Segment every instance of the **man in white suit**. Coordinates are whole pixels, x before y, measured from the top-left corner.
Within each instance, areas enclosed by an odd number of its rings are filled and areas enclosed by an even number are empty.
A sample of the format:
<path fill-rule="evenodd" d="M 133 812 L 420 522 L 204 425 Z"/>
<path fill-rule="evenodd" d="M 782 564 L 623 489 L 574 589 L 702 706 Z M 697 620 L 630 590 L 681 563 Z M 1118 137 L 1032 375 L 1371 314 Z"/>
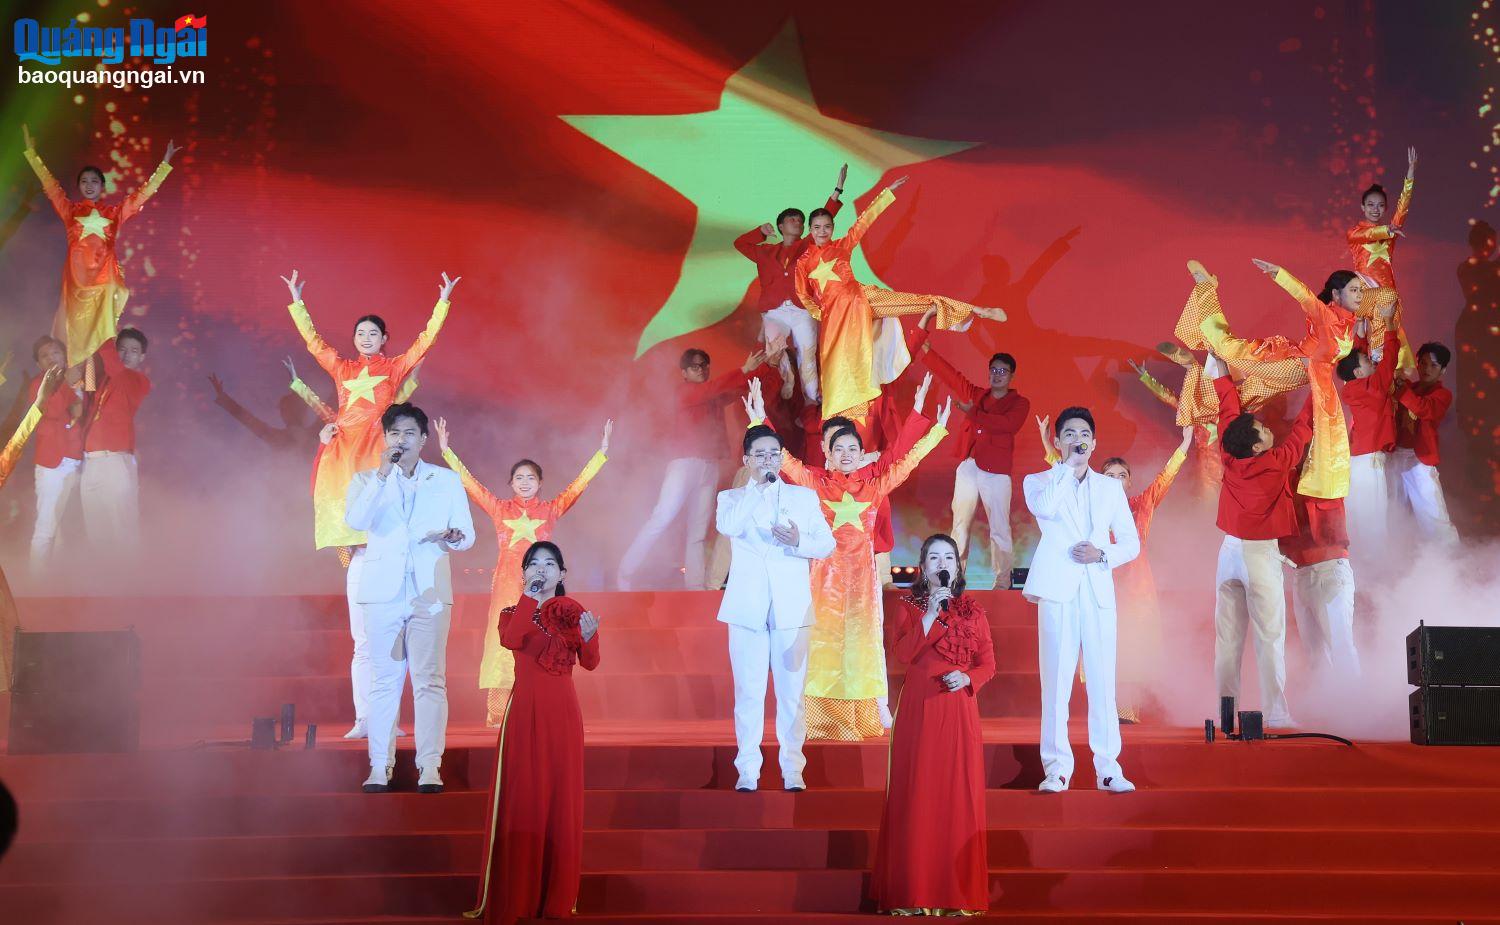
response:
<path fill-rule="evenodd" d="M 785 484 L 778 479 L 783 445 L 775 430 L 763 424 L 747 429 L 743 443 L 743 461 L 756 475 L 746 486 L 718 493 L 716 529 L 731 540 L 731 565 L 717 620 L 728 624 L 729 648 L 735 691 L 735 708 L 737 791 L 755 791 L 762 766 L 761 746 L 768 670 L 772 676 L 776 701 L 776 729 L 785 790 L 803 791 L 805 725 L 803 700 L 811 626 L 814 622 L 808 560 L 828 557 L 835 548 L 835 540 L 822 513 L 818 497 L 811 489 Z"/>
<path fill-rule="evenodd" d="M 467 497 L 456 472 L 421 461 L 420 455 L 428 434 L 428 418 L 422 410 L 405 402 L 388 407 L 381 420 L 387 446 L 379 468 L 356 473 L 346 495 L 346 523 L 368 536 L 356 597 L 363 610 L 374 673 L 368 700 L 368 751 L 372 771 L 363 786 L 365 792 L 388 791 L 395 761 L 395 730 L 404 678 L 410 670 L 415 714 L 415 741 L 420 793 L 442 792 L 439 768 L 444 749 L 447 714 L 446 685 L 446 648 L 453 595 L 448 553 L 472 547 L 475 533 Z"/>
<path fill-rule="evenodd" d="M 1025 476 L 1024 491 L 1027 504 L 1043 532 L 1024 585 L 1024 596 L 1039 605 L 1039 649 L 1042 698 L 1041 756 L 1046 777 L 1038 789 L 1046 793 L 1067 790 L 1074 762 L 1067 729 L 1072 679 L 1082 650 L 1088 705 L 1088 733 L 1099 789 L 1122 793 L 1135 790 L 1117 762 L 1121 744 L 1115 698 L 1116 640 L 1116 605 L 1112 571 L 1136 558 L 1141 546 L 1122 483 L 1088 467 L 1094 447 L 1094 420 L 1087 408 L 1069 407 L 1056 416 L 1053 443 L 1063 459 L 1047 471 Z"/>

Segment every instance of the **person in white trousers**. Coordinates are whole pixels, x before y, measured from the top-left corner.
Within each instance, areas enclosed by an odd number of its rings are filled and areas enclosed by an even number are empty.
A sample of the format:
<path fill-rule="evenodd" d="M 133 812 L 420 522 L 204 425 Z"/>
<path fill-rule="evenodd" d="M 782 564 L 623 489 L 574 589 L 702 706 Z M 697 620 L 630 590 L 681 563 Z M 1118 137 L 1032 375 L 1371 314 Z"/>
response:
<path fill-rule="evenodd" d="M 1390 458 L 1396 444 L 1396 409 L 1391 395 L 1400 347 L 1398 333 L 1392 325 L 1380 344 L 1364 344 L 1365 350 L 1355 349 L 1335 363 L 1335 371 L 1343 382 L 1342 397 L 1349 410 L 1349 486 L 1346 508 L 1352 553 L 1358 558 L 1362 573 L 1377 574 L 1385 570 L 1391 551 L 1386 540 L 1391 528 L 1389 517 L 1394 492 L 1388 474 Z M 1380 316 L 1388 322 L 1393 317 L 1395 302 L 1379 308 Z M 1368 322 L 1362 319 L 1356 324 L 1356 337 L 1365 337 Z"/>
<path fill-rule="evenodd" d="M 1451 351 L 1441 343 L 1429 342 L 1418 347 L 1416 368 L 1401 369 L 1397 394 L 1397 448 L 1391 458 L 1390 476 L 1398 503 L 1408 509 L 1415 520 L 1419 536 L 1425 541 L 1445 546 L 1458 545 L 1459 537 L 1449 515 L 1438 470 L 1440 462 L 1439 427 L 1453 401 L 1453 393 L 1442 384 L 1442 376 L 1451 359 Z"/>
<path fill-rule="evenodd" d="M 34 476 L 36 500 L 36 517 L 30 548 L 30 566 L 33 576 L 44 576 L 55 559 L 60 525 L 70 504 L 78 494 L 84 453 L 83 416 L 86 405 L 82 386 L 83 370 L 81 364 L 66 372 L 64 385 L 45 400 L 35 433 L 36 442 Z M 65 346 L 54 337 L 44 336 L 33 345 L 33 357 L 43 374 L 52 369 L 64 370 Z M 38 376 L 29 387 L 33 402 L 39 397 L 44 376 Z"/>
<path fill-rule="evenodd" d="M 448 707 L 446 695 L 446 648 L 453 597 L 449 553 L 471 548 L 475 533 L 467 496 L 456 472 L 424 462 L 420 457 L 428 432 L 428 416 L 412 404 L 400 403 L 388 407 L 381 420 L 387 447 L 379 468 L 356 473 L 346 496 L 346 523 L 367 535 L 356 598 L 363 611 L 373 673 L 367 710 L 370 774 L 363 786 L 365 793 L 388 791 L 395 761 L 395 730 L 404 678 L 410 671 L 415 713 L 415 740 L 420 793 L 438 793 L 443 789 L 439 769 L 444 748 Z"/>
<path fill-rule="evenodd" d="M 1122 482 L 1090 469 L 1096 424 L 1086 408 L 1070 407 L 1057 414 L 1052 441 L 1062 459 L 1046 471 L 1027 475 L 1022 485 L 1027 505 L 1042 531 L 1024 586 L 1024 596 L 1039 605 L 1039 656 L 1042 694 L 1041 753 L 1045 777 L 1038 790 L 1051 793 L 1068 790 L 1074 762 L 1067 729 L 1070 695 L 1081 648 L 1088 702 L 1088 732 L 1098 789 L 1119 793 L 1134 791 L 1135 786 L 1125 777 L 1118 760 L 1121 744 L 1115 694 L 1117 611 L 1112 570 L 1132 561 L 1140 552 L 1139 538 Z"/>
<path fill-rule="evenodd" d="M 805 728 L 803 700 L 811 626 L 814 622 L 808 560 L 825 558 L 833 552 L 836 542 L 820 509 L 818 496 L 812 490 L 779 481 L 783 444 L 775 431 L 764 424 L 750 427 L 744 436 L 744 463 L 755 475 L 745 486 L 718 493 L 716 527 L 732 544 L 729 578 L 717 618 L 728 626 L 729 651 L 734 681 L 737 791 L 756 791 L 761 768 L 767 674 L 773 678 L 776 706 L 776 730 L 784 789 L 794 792 L 806 789 L 803 777 Z"/>

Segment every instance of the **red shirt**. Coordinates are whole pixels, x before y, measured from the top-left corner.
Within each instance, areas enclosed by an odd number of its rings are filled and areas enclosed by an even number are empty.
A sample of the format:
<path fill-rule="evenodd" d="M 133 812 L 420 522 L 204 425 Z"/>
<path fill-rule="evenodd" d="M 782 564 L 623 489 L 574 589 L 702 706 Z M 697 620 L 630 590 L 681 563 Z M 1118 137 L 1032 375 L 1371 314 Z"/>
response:
<path fill-rule="evenodd" d="M 804 237 L 791 242 L 766 243 L 762 232 L 758 226 L 736 239 L 733 245 L 737 250 L 756 264 L 760 286 L 757 309 L 763 312 L 777 307 L 788 301 L 797 306 L 805 308 L 795 292 L 795 278 L 797 262 L 811 242 L 810 238 Z M 836 216 L 841 206 L 838 200 L 831 197 L 823 207 Z"/>
<path fill-rule="evenodd" d="M 681 380 L 677 386 L 676 401 L 677 413 L 667 442 L 673 458 L 717 459 L 724 457 L 727 437 L 722 414 L 724 406 L 746 385 L 748 378 L 739 368 L 728 374 L 702 383 L 697 383 Z"/>
<path fill-rule="evenodd" d="M 114 338 L 102 345 L 98 353 L 108 377 L 98 391 L 86 433 L 85 452 L 110 451 L 131 453 L 135 452 L 135 414 L 151 387 L 148 377 L 139 371 L 126 368 L 119 358 Z"/>
<path fill-rule="evenodd" d="M 1293 468 L 1300 462 L 1312 434 L 1313 401 L 1308 399 L 1290 431 L 1281 442 L 1261 454 L 1240 460 L 1221 450 L 1224 472 L 1220 493 L 1217 526 L 1227 534 L 1245 540 L 1266 540 L 1295 535 L 1297 528 L 1290 479 Z M 1221 443 L 1228 426 L 1242 412 L 1238 394 L 1231 379 L 1225 375 L 1213 381 L 1219 400 L 1218 426 Z"/>
<path fill-rule="evenodd" d="M 1001 398 L 995 398 L 989 388 L 974 384 L 934 350 L 921 350 L 928 340 L 929 331 L 917 327 L 909 339 L 908 347 L 912 354 L 919 357 L 954 394 L 955 401 L 966 408 L 966 420 L 958 435 L 955 454 L 959 459 L 973 458 L 980 469 L 988 473 L 1010 475 L 1012 471 L 1015 436 L 1028 421 L 1030 413 L 1030 401 L 1012 388 Z"/>
<path fill-rule="evenodd" d="M 1344 500 L 1340 498 L 1328 499 L 1312 498 L 1296 493 L 1294 501 L 1297 531 L 1294 535 L 1283 537 L 1279 540 L 1279 550 L 1299 568 L 1320 562 L 1349 557 L 1349 539 L 1346 525 Z M 1293 487 L 1298 473 L 1293 469 Z"/>
<path fill-rule="evenodd" d="M 1396 423 L 1391 390 L 1399 347 L 1399 338 L 1393 330 L 1386 335 L 1381 359 L 1370 376 L 1346 382 L 1343 387 L 1343 396 L 1350 409 L 1349 450 L 1352 457 L 1379 452 L 1390 452 L 1396 446 Z"/>
<path fill-rule="evenodd" d="M 34 432 L 35 450 L 35 465 L 46 468 L 57 468 L 65 457 L 82 461 L 84 450 L 84 430 L 83 421 L 74 424 L 70 408 L 71 404 L 77 400 L 77 395 L 72 387 L 64 383 L 58 389 L 42 406 L 42 414 Z M 35 403 L 43 378 L 39 376 L 32 381 L 29 390 L 31 401 Z"/>
<path fill-rule="evenodd" d="M 1403 385 L 1395 395 L 1400 406 L 1396 411 L 1397 447 L 1414 449 L 1418 460 L 1430 466 L 1439 466 L 1439 450 L 1438 427 L 1453 401 L 1453 395 L 1440 381 L 1428 386 L 1418 385 Z"/>

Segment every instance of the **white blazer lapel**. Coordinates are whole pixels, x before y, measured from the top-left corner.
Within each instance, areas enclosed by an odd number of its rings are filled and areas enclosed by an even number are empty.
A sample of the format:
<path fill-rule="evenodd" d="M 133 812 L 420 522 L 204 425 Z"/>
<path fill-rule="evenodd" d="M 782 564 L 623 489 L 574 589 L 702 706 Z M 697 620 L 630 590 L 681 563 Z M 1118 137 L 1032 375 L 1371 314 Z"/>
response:
<path fill-rule="evenodd" d="M 1080 516 L 1075 484 L 1070 473 L 1069 480 L 1063 483 L 1066 487 L 1063 493 L 1062 506 L 1064 514 L 1072 528 L 1075 536 L 1085 540 L 1088 535 L 1084 528 L 1084 523 Z M 1090 497 L 1094 493 L 1090 492 Z"/>

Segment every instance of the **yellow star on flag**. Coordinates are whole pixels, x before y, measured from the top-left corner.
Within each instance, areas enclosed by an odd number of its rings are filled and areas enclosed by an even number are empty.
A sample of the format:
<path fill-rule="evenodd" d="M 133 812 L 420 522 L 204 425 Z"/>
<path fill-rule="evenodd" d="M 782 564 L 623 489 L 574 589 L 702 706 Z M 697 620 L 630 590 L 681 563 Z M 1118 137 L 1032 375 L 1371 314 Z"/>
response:
<path fill-rule="evenodd" d="M 387 379 L 386 375 L 371 376 L 368 366 L 361 368 L 359 375 L 353 379 L 343 380 L 342 384 L 346 389 L 351 403 L 362 400 L 375 404 L 374 391 L 376 386 Z"/>
<path fill-rule="evenodd" d="M 827 500 L 822 501 L 835 515 L 831 528 L 835 530 L 844 525 L 852 525 L 861 531 L 865 530 L 860 516 L 874 503 L 856 501 L 846 489 L 841 500 L 836 502 Z"/>
<path fill-rule="evenodd" d="M 1389 264 L 1390 262 L 1390 240 L 1380 240 L 1363 244 L 1363 248 L 1370 254 L 1370 263 L 1372 264 L 1382 260 Z"/>
<path fill-rule="evenodd" d="M 819 293 L 826 291 L 827 284 L 836 282 L 840 279 L 835 269 L 836 261 L 830 260 L 819 260 L 817 267 L 809 275 L 809 279 L 820 281 Z"/>
<path fill-rule="evenodd" d="M 528 512 L 523 511 L 519 518 L 503 520 L 502 524 L 511 530 L 511 537 L 507 545 L 514 546 L 523 539 L 534 543 L 538 540 L 537 529 L 544 524 L 545 520 L 531 518 Z"/>
<path fill-rule="evenodd" d="M 97 236 L 103 239 L 107 239 L 108 229 L 112 222 L 99 213 L 96 207 L 89 215 L 76 217 L 76 220 L 83 230 L 80 236 L 80 240 L 91 235 Z"/>

